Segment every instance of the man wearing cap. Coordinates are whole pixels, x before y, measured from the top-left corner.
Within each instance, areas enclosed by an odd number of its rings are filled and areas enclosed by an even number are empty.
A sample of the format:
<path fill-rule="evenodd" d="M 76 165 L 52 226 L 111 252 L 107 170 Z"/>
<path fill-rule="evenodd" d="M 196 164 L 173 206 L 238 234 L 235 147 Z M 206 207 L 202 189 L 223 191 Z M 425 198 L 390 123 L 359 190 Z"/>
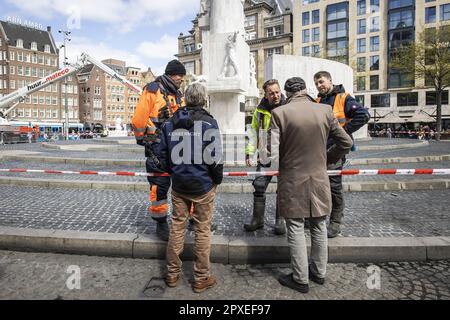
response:
<path fill-rule="evenodd" d="M 177 109 L 185 105 L 181 91 L 179 90 L 186 74 L 186 70 L 183 64 L 177 60 L 172 60 L 167 65 L 164 75 L 158 77 L 152 82 L 146 85 L 138 103 L 131 122 L 137 144 L 145 146 L 146 166 L 147 173 L 164 173 L 159 160 L 155 153 L 155 151 L 160 142 L 160 126 L 171 117 Z M 150 187 L 150 200 L 149 215 L 157 222 L 156 233 L 161 240 L 168 241 L 169 231 L 167 220 L 168 207 L 167 200 L 167 194 L 170 187 L 170 177 L 147 177 Z"/>
<path fill-rule="evenodd" d="M 352 139 L 340 126 L 330 107 L 324 104 L 318 104 L 307 94 L 306 85 L 303 79 L 297 77 L 286 80 L 285 88 L 288 103 L 277 108 L 272 111 L 271 127 L 272 151 L 272 162 L 279 171 L 278 184 L 278 204 L 281 216 L 285 218 L 287 230 L 287 238 L 290 251 L 293 273 L 279 277 L 280 284 L 306 294 L 309 290 L 309 279 L 319 284 L 324 284 L 328 258 L 326 217 L 331 211 L 331 201 L 330 184 L 327 173 L 327 163 L 333 163 L 349 152 L 352 146 Z M 311 235 L 311 258 L 309 263 L 308 259 L 304 227 L 305 218 L 309 218 Z M 325 149 L 329 135 L 336 142 L 329 150 Z"/>

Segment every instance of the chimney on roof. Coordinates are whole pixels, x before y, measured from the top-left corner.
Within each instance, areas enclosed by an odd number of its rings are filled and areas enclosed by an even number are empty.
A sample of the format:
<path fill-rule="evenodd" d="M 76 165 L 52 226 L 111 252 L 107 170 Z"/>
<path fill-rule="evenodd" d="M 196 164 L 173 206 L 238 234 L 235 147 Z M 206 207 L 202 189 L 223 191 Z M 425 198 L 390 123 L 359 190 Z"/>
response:
<path fill-rule="evenodd" d="M 51 30 L 51 26 L 47 26 L 47 30 L 50 34 Z"/>

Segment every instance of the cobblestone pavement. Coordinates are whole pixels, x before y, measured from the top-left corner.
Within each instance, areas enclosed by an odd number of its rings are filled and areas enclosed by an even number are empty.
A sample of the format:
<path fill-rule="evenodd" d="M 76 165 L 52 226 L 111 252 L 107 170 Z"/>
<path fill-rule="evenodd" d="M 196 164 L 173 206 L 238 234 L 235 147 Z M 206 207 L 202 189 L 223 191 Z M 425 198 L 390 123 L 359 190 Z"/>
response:
<path fill-rule="evenodd" d="M 0 146 L 0 155 L 2 150 L 8 151 L 19 150 L 23 150 L 33 152 L 39 152 L 41 156 L 58 157 L 87 158 L 127 160 L 145 160 L 144 155 L 137 152 L 131 152 L 127 151 L 131 146 L 123 145 L 119 145 L 123 151 L 92 151 L 86 152 L 74 151 L 56 150 L 43 147 L 40 143 L 34 144 L 16 144 Z M 385 150 L 361 151 L 351 152 L 348 157 L 350 159 L 375 158 L 409 157 L 418 156 L 445 155 L 450 154 L 450 142 L 445 141 L 439 142 L 431 141 L 428 146 L 421 146 L 413 148 L 409 148 L 390 150 Z M 365 141 L 357 142 L 357 146 L 372 145 L 392 145 L 418 143 L 418 140 L 400 139 L 393 139 L 394 141 L 387 139 L 374 139 L 371 141 Z M 64 141 L 58 142 L 58 145 L 83 144 L 102 144 L 97 141 L 87 140 L 82 140 L 78 141 Z M 103 145 L 105 148 L 119 146 L 104 143 Z"/>
<path fill-rule="evenodd" d="M 105 190 L 67 189 L 51 189 L 4 185 L 1 189 L 2 203 L 0 211 L 0 225 L 25 228 L 70 230 L 121 233 L 155 233 L 155 222 L 147 215 L 148 197 L 147 192 L 136 192 Z M 397 237 L 450 236 L 449 212 L 450 202 L 450 190 L 379 192 L 363 193 L 345 193 L 346 206 L 342 235 L 350 237 Z M 253 205 L 252 194 L 218 194 L 214 221 L 219 225 L 214 234 L 219 235 L 257 237 L 273 237 L 272 230 L 274 224 L 275 194 L 268 194 L 264 229 L 249 233 L 244 232 L 242 225 L 250 219 Z"/>
<path fill-rule="evenodd" d="M 0 299 L 130 299 L 203 300 L 219 299 L 248 300 L 257 299 L 290 300 L 343 299 L 350 300 L 361 299 L 368 300 L 383 299 L 424 300 L 450 300 L 450 261 L 387 263 L 374 265 L 366 264 L 328 264 L 326 283 L 322 286 L 311 282 L 309 294 L 302 294 L 280 285 L 277 280 L 279 275 L 291 272 L 288 264 L 268 265 L 232 265 L 212 264 L 212 272 L 218 279 L 218 285 L 200 294 L 193 293 L 190 286 L 192 279 L 192 262 L 184 263 L 182 276 L 176 288 L 167 288 L 161 279 L 165 269 L 165 262 L 160 260 L 148 260 L 53 254 L 0 251 Z"/>

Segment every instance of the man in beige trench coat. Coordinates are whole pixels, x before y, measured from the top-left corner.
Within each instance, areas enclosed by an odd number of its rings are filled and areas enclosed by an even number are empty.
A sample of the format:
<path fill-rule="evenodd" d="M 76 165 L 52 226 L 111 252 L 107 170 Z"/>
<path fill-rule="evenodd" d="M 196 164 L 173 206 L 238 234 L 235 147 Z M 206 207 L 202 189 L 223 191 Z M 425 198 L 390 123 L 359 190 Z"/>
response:
<path fill-rule="evenodd" d="M 349 152 L 352 146 L 352 139 L 339 125 L 329 105 L 317 104 L 306 92 L 306 85 L 303 79 L 296 77 L 287 80 L 285 87 L 288 100 L 286 105 L 273 110 L 271 122 L 272 156 L 274 165 L 278 167 L 280 174 L 278 180 L 278 203 L 281 216 L 285 218 L 287 227 L 287 238 L 290 250 L 293 273 L 279 277 L 279 282 L 283 285 L 304 293 L 309 291 L 309 279 L 320 284 L 324 284 L 328 257 L 327 243 L 326 216 L 330 214 L 332 205 L 330 187 L 327 171 L 327 164 L 336 162 Z M 308 261 L 304 225 L 305 218 L 310 218 L 311 246 L 311 260 L 309 265 Z M 336 144 L 326 151 L 327 137 L 332 137 Z"/>

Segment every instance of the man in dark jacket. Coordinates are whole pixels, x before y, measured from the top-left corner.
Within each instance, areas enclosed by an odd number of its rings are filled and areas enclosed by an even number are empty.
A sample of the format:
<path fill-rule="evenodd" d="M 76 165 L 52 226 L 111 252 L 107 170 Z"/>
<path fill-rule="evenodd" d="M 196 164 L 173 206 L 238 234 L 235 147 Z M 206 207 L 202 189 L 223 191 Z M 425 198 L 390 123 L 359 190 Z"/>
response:
<path fill-rule="evenodd" d="M 192 205 L 194 209 L 192 215 L 194 220 L 195 240 L 194 252 L 195 256 L 193 291 L 199 293 L 217 284 L 216 280 L 210 273 L 211 224 L 213 213 L 217 185 L 221 184 L 223 177 L 222 150 L 219 128 L 216 121 L 203 107 L 206 103 L 206 88 L 202 85 L 197 83 L 189 86 L 185 93 L 187 107 L 178 109 L 170 120 L 162 126 L 161 142 L 158 153 L 165 171 L 171 174 L 172 186 L 172 202 L 173 206 L 172 223 L 167 250 L 167 266 L 168 272 L 165 278 L 166 284 L 170 287 L 175 287 L 180 276 L 182 263 L 179 257 L 183 250 L 185 231 Z"/>
<path fill-rule="evenodd" d="M 368 123 L 370 116 L 368 110 L 358 103 L 349 93 L 345 92 L 343 85 L 333 85 L 331 75 L 326 71 L 322 71 L 314 74 L 314 81 L 319 94 L 316 102 L 323 104 L 327 104 L 331 106 L 340 126 L 351 136 L 355 132 Z M 328 229 L 328 237 L 333 238 L 339 235 L 341 231 L 341 226 L 344 209 L 344 203 L 342 181 L 342 176 L 331 176 L 330 180 L 332 199 L 332 211 L 330 217 L 330 223 Z M 345 157 L 336 163 L 328 166 L 328 170 L 342 170 L 345 159 Z M 327 142 L 327 150 L 336 143 L 330 137 Z"/>

